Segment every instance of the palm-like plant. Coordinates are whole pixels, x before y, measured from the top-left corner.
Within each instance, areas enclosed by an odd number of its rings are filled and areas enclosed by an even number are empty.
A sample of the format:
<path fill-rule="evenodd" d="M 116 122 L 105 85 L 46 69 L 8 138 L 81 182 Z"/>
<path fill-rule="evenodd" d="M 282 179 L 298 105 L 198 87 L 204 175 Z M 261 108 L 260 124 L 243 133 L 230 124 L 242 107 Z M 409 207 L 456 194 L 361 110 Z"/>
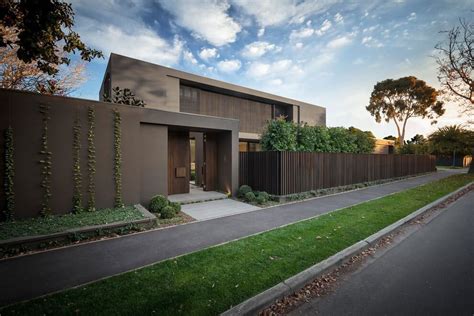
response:
<path fill-rule="evenodd" d="M 461 155 L 468 154 L 474 142 L 473 136 L 473 132 L 464 128 L 460 125 L 453 125 L 440 128 L 429 136 L 429 140 L 432 142 L 433 146 L 435 152 L 439 154 L 452 154 L 453 158 L 453 167 L 455 163 L 456 154 Z"/>

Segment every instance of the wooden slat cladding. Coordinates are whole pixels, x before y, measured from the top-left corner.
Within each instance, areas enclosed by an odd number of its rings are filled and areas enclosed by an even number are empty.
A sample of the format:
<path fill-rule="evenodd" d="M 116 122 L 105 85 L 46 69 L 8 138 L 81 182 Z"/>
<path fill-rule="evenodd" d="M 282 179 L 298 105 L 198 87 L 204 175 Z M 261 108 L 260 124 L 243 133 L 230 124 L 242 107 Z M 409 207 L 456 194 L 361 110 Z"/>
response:
<path fill-rule="evenodd" d="M 240 132 L 257 133 L 261 133 L 266 121 L 272 119 L 272 105 L 227 95 L 212 92 L 185 86 L 180 86 L 180 111 L 190 113 L 229 118 L 240 119 Z M 278 111 L 283 112 L 284 108 Z"/>
<path fill-rule="evenodd" d="M 190 155 L 189 132 L 169 132 L 168 139 L 168 194 L 189 193 L 190 167 Z"/>
<path fill-rule="evenodd" d="M 288 152 L 239 152 L 239 185 L 248 184 L 254 189 L 277 195 L 285 195 L 313 190 L 386 179 L 435 171 L 435 157 L 427 155 L 362 154 L 329 153 Z"/>

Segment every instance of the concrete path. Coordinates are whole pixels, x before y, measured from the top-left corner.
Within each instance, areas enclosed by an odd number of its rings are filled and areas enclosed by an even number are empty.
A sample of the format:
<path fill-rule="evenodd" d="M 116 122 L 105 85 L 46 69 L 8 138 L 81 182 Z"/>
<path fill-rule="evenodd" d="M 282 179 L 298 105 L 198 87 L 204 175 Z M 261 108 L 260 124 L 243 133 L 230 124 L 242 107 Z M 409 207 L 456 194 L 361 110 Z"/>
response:
<path fill-rule="evenodd" d="M 22 300 L 29 299 L 45 294 L 79 285 L 177 256 L 274 228 L 325 213 L 420 185 L 449 176 L 454 172 L 443 171 L 436 173 L 340 194 L 246 213 L 157 230 L 96 242 L 89 243 L 11 259 L 0 261 L 0 305 Z"/>
<path fill-rule="evenodd" d="M 194 187 L 196 186 L 191 186 L 189 193 L 177 194 L 171 195 L 167 198 L 172 202 L 178 202 L 182 204 L 194 203 L 204 201 L 216 200 L 223 199 L 227 199 L 227 195 L 219 192 L 211 191 L 204 191 L 200 188 Z"/>
<path fill-rule="evenodd" d="M 474 192 L 471 192 L 453 204 L 436 218 L 378 257 L 372 262 L 346 277 L 332 293 L 322 298 L 316 298 L 298 308 L 290 314 L 293 315 L 473 315 L 474 311 Z"/>
<path fill-rule="evenodd" d="M 206 202 L 187 204 L 182 206 L 182 211 L 189 215 L 197 220 L 205 220 L 222 217 L 254 211 L 261 209 L 260 207 L 230 199 L 219 200 Z"/>

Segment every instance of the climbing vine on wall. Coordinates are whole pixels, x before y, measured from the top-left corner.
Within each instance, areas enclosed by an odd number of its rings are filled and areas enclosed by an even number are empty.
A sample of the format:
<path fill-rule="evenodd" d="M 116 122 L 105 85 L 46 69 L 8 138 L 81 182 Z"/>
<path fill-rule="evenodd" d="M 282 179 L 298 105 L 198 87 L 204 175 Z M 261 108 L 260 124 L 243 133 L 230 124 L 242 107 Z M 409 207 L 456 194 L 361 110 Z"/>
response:
<path fill-rule="evenodd" d="M 73 213 L 79 213 L 83 210 L 82 203 L 82 177 L 80 163 L 81 138 L 81 127 L 79 118 L 76 116 L 73 127 L 73 186 Z"/>
<path fill-rule="evenodd" d="M 91 105 L 88 109 L 88 154 L 87 159 L 88 159 L 87 163 L 88 169 L 88 203 L 87 207 L 88 211 L 95 211 L 95 176 L 96 170 L 95 168 L 96 164 L 95 141 L 95 109 Z"/>
<path fill-rule="evenodd" d="M 3 210 L 2 219 L 7 220 L 13 219 L 15 204 L 14 181 L 14 138 L 13 129 L 10 125 L 4 132 L 4 182 L 5 206 Z"/>
<path fill-rule="evenodd" d="M 41 186 L 43 190 L 43 199 L 40 214 L 44 216 L 51 214 L 50 202 L 52 195 L 51 191 L 52 161 L 52 154 L 49 150 L 48 135 L 48 129 L 50 117 L 50 106 L 42 104 L 40 106 L 40 112 L 42 116 L 42 130 L 41 143 L 40 158 L 39 162 L 41 166 L 41 175 L 42 177 Z"/>
<path fill-rule="evenodd" d="M 124 206 L 122 198 L 122 193 L 121 170 L 122 163 L 121 148 L 121 117 L 120 112 L 115 108 L 113 112 L 114 116 L 114 171 L 115 193 L 115 207 L 119 208 Z"/>

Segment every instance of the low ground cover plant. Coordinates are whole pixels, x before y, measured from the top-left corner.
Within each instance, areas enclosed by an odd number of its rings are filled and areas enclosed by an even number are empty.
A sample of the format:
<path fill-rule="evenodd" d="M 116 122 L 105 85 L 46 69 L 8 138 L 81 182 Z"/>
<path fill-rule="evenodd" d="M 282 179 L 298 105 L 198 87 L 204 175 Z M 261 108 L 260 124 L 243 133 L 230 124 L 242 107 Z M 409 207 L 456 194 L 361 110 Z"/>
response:
<path fill-rule="evenodd" d="M 126 315 L 136 314 L 141 315 L 173 315 L 182 314 L 205 315 L 216 315 L 298 273 L 393 223 L 429 203 L 473 181 L 474 175 L 463 174 L 453 176 L 411 189 L 353 206 L 314 218 L 232 242 L 161 262 L 154 265 L 63 292 L 10 306 L 0 310 L 1 315 L 52 314 L 71 315 L 79 312 L 84 315 L 103 314 Z"/>
<path fill-rule="evenodd" d="M 170 202 L 165 196 L 161 195 L 155 195 L 151 200 L 149 204 L 149 211 L 153 213 L 159 214 L 159 217 L 163 219 L 170 219 L 176 216 L 181 211 L 181 207 L 180 203 L 174 202 Z"/>

